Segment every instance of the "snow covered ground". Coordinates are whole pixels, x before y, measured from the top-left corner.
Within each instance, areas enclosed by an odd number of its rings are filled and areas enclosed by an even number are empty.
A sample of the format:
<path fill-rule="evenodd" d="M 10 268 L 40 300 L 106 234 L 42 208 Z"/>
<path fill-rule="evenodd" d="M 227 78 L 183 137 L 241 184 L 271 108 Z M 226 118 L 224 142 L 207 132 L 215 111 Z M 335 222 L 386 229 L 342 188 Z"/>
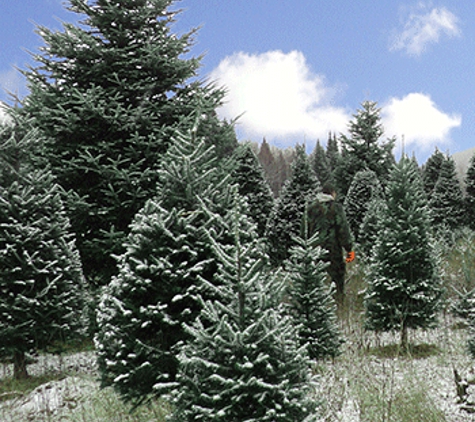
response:
<path fill-rule="evenodd" d="M 416 347 L 414 356 L 399 356 L 397 350 L 398 336 L 389 334 L 377 335 L 362 332 L 358 325 L 343 327 L 346 338 L 343 354 L 335 360 L 322 363 L 317 368 L 320 384 L 316 397 L 323 400 L 320 420 L 331 422 L 357 422 L 402 421 L 411 420 L 415 422 L 432 421 L 462 422 L 475 421 L 475 414 L 463 410 L 464 405 L 459 403 L 454 375 L 455 368 L 463 378 L 470 380 L 475 379 L 475 363 L 466 352 L 466 330 L 453 328 L 454 322 L 447 317 L 438 329 L 413 332 L 410 339 Z M 0 422 L 51 421 L 114 421 L 119 419 L 108 419 L 88 410 L 102 393 L 98 385 L 94 352 L 82 352 L 60 358 L 56 356 L 39 356 L 38 362 L 28 368 L 30 375 L 58 371 L 64 374 L 63 378 L 42 385 L 27 395 L 12 395 L 9 399 L 0 403 Z M 0 380 L 12 374 L 12 365 L 5 365 L 0 370 Z M 467 401 L 475 403 L 475 385 L 469 385 Z M 125 416 L 123 420 L 162 420 L 136 416 L 132 419 Z M 110 406 L 107 398 L 102 407 Z"/>

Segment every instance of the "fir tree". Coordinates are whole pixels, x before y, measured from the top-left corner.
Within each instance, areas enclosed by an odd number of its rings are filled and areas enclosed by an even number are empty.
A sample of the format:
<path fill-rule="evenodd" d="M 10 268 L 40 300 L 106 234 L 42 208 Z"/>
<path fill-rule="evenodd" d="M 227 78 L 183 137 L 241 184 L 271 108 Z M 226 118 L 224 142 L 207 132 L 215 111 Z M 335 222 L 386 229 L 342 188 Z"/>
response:
<path fill-rule="evenodd" d="M 336 322 L 336 305 L 332 295 L 334 290 L 326 286 L 327 273 L 325 268 L 329 265 L 324 259 L 325 251 L 319 246 L 315 246 L 318 242 L 319 233 L 315 233 L 312 238 L 300 237 L 295 238 L 296 246 L 291 248 L 291 255 L 285 266 L 290 278 L 289 289 L 290 311 L 299 329 L 299 337 L 302 345 L 308 344 L 308 351 L 311 359 L 320 359 L 326 357 L 334 357 L 339 353 L 342 340 Z"/>
<path fill-rule="evenodd" d="M 359 242 L 361 226 L 372 199 L 382 195 L 382 189 L 376 174 L 370 170 L 360 170 L 354 177 L 347 194 L 344 203 L 344 207 L 348 223 L 356 242 Z"/>
<path fill-rule="evenodd" d="M 326 184 L 334 184 L 333 176 L 330 165 L 327 158 L 325 150 L 321 145 L 318 140 L 310 157 L 311 164 L 318 179 L 322 186 Z"/>
<path fill-rule="evenodd" d="M 257 224 L 257 230 L 260 237 L 264 236 L 267 223 L 274 204 L 274 199 L 269 184 L 265 178 L 263 170 L 256 155 L 251 148 L 251 144 L 241 144 L 235 151 L 234 157 L 235 163 L 231 174 L 232 180 L 238 184 L 240 194 L 246 197 L 249 207 L 249 214 Z"/>
<path fill-rule="evenodd" d="M 338 145 L 338 141 L 336 135 L 330 133 L 327 141 L 326 154 L 328 164 L 331 172 L 333 173 L 338 166 L 341 156 Z"/>
<path fill-rule="evenodd" d="M 354 177 L 357 172 L 365 169 L 374 171 L 384 187 L 387 180 L 394 161 L 393 151 L 395 139 L 382 140 L 384 133 L 384 129 L 381 122 L 380 110 L 377 106 L 377 102 L 368 101 L 362 102 L 362 109 L 357 111 L 353 119 L 349 124 L 349 137 L 342 135 L 340 139 L 342 146 L 342 157 L 336 170 L 335 178 L 342 198 L 346 196 L 350 185 Z"/>
<path fill-rule="evenodd" d="M 447 155 L 441 165 L 439 177 L 436 183 L 429 200 L 429 204 L 431 211 L 433 225 L 438 229 L 444 230 L 446 228 L 452 231 L 461 227 L 464 222 L 464 203 L 462 191 L 456 173 L 454 160 Z"/>
<path fill-rule="evenodd" d="M 224 176 L 214 150 L 192 130 L 185 134 L 176 133 L 172 144 L 162 162 L 157 196 L 149 200 L 134 219 L 126 245 L 126 252 L 118 258 L 118 275 L 114 277 L 102 296 L 98 311 L 98 332 L 96 339 L 99 368 L 103 387 L 112 385 L 124 399 L 137 405 L 150 398 L 164 394 L 174 384 L 177 370 L 176 345 L 187 337 L 182 327 L 182 323 L 192 323 L 201 308 L 195 299 L 199 289 L 199 277 L 211 278 L 216 270 L 215 260 L 202 231 L 210 225 L 223 240 L 230 237 L 229 233 L 213 221 L 212 217 L 202 211 L 203 200 L 208 204 L 208 208 L 219 214 L 227 210 L 227 188 L 230 178 Z"/>
<path fill-rule="evenodd" d="M 23 129 L 14 125 L 0 128 L 0 292 L 0 354 L 13 355 L 15 378 L 27 378 L 26 354 L 37 350 L 41 350 L 80 335 L 84 322 L 82 317 L 84 281 L 80 261 L 62 199 L 64 194 L 47 167 L 39 169 L 34 166 L 35 158 L 29 157 L 41 141 L 36 132 L 23 133 Z"/>
<path fill-rule="evenodd" d="M 183 57 L 190 51 L 194 31 L 178 37 L 169 31 L 177 14 L 169 10 L 173 0 L 114 1 L 104 0 L 70 0 L 69 9 L 81 17 L 81 25 L 64 24 L 64 32 L 55 32 L 43 27 L 37 29 L 45 44 L 34 57 L 38 66 L 26 71 L 30 92 L 22 107 L 24 113 L 34 118 L 34 125 L 42 131 L 48 140 L 47 150 L 53 171 L 66 191 L 74 193 L 69 206 L 72 225 L 76 235 L 87 278 L 107 283 L 115 270 L 115 263 L 111 255 L 120 253 L 133 216 L 155 192 L 158 166 L 176 127 L 187 121 L 182 118 L 199 107 L 206 118 L 201 121 L 200 131 L 214 136 L 207 139 L 225 153 L 236 140 L 230 126 L 217 120 L 215 110 L 225 92 L 189 80 L 196 75 L 200 59 Z"/>
<path fill-rule="evenodd" d="M 246 240 L 252 230 L 238 202 L 222 223 L 228 226 L 234 238 L 233 245 L 222 245 L 212 231 L 208 231 L 210 241 L 219 261 L 219 270 L 215 280 L 203 280 L 204 285 L 216 296 L 215 300 L 202 300 L 203 307 L 199 317 L 194 324 L 185 326 L 191 338 L 179 354 L 180 368 L 174 403 L 175 413 L 172 421 L 195 421 L 199 420 L 293 422 L 308 420 L 315 406 L 315 401 L 310 399 L 311 385 L 309 359 L 304 346 L 300 347 L 297 340 L 297 333 L 290 317 L 285 315 L 282 301 L 287 282 L 280 272 L 269 273 L 260 243 L 255 238 Z"/>
<path fill-rule="evenodd" d="M 283 261 L 289 257 L 289 252 L 290 248 L 293 244 L 292 237 L 300 234 L 301 221 L 306 203 L 314 199 L 321 188 L 320 184 L 310 164 L 308 157 L 305 152 L 304 147 L 296 145 L 296 157 L 292 166 L 292 173 L 289 179 L 285 183 L 280 196 L 277 200 L 267 228 L 267 236 L 270 246 L 270 255 L 272 262 L 276 265 L 280 265 Z"/>
<path fill-rule="evenodd" d="M 465 185 L 466 193 L 464 201 L 465 201 L 465 205 L 464 209 L 466 216 L 466 221 L 469 227 L 473 230 L 475 230 L 475 153 L 471 159 L 469 164 L 465 178 Z"/>
<path fill-rule="evenodd" d="M 383 210 L 381 229 L 377 239 L 369 272 L 369 286 L 365 297 L 366 307 L 367 328 L 377 331 L 401 331 L 401 346 L 406 349 L 408 329 L 427 328 L 436 324 L 438 311 L 440 310 L 442 290 L 438 269 L 438 264 L 430 240 L 430 218 L 422 182 L 415 163 L 407 157 L 402 157 L 400 161 L 393 169 L 387 189 L 387 207 Z"/>
<path fill-rule="evenodd" d="M 428 159 L 423 167 L 422 172 L 422 177 L 423 181 L 424 189 L 428 197 L 431 196 L 436 184 L 439 177 L 442 164 L 445 160 L 444 154 L 436 147 L 434 152 Z"/>
<path fill-rule="evenodd" d="M 374 246 L 379 233 L 382 230 L 381 223 L 383 213 L 386 206 L 384 198 L 380 196 L 375 196 L 369 203 L 360 228 L 359 237 L 359 246 L 358 250 L 365 261 L 368 261 L 372 255 L 372 249 Z"/>

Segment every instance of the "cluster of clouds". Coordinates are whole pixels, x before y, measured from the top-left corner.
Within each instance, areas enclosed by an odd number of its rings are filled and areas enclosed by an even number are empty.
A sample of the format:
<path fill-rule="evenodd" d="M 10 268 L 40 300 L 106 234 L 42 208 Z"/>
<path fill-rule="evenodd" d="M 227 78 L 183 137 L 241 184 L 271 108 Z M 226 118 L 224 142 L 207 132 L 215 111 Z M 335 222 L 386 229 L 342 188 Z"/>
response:
<path fill-rule="evenodd" d="M 324 76 L 312 72 L 302 52 L 294 51 L 287 53 L 280 51 L 269 51 L 261 54 L 236 53 L 225 58 L 211 73 L 210 78 L 224 85 L 228 89 L 227 101 L 220 110 L 220 114 L 227 119 L 232 119 L 239 115 L 238 129 L 243 137 L 256 140 L 265 136 L 281 144 L 297 139 L 326 139 L 329 131 L 337 133 L 345 133 L 354 112 L 335 105 L 335 98 L 339 91 L 337 87 L 331 86 Z M 450 130 L 461 126 L 461 115 L 444 113 L 428 93 L 412 92 L 400 98 L 393 97 L 378 105 L 382 108 L 381 117 L 387 136 L 404 137 L 405 145 L 427 151 L 434 145 L 450 142 Z M 401 50 L 411 57 L 421 55 L 430 45 L 438 42 L 442 36 L 452 37 L 460 35 L 457 17 L 444 8 L 423 9 L 419 4 L 419 9 L 410 13 L 399 31 L 393 33 L 389 47 L 390 51 Z"/>

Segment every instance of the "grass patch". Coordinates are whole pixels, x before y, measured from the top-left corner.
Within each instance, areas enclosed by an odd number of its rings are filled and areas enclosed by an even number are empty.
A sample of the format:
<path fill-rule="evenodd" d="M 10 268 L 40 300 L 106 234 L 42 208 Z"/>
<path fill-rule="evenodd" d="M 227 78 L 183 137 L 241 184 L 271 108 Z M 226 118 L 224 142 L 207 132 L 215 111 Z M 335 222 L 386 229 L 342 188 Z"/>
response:
<path fill-rule="evenodd" d="M 392 359 L 400 357 L 412 359 L 422 359 L 437 355 L 441 353 L 440 347 L 432 344 L 409 344 L 406 349 L 402 348 L 399 344 L 391 344 L 387 345 L 374 347 L 369 348 L 368 354 L 375 356 L 379 358 L 390 358 Z"/>
<path fill-rule="evenodd" d="M 38 376 L 30 376 L 29 378 L 22 380 L 17 380 L 13 378 L 6 378 L 0 380 L 0 402 L 14 398 L 20 397 L 28 394 L 41 385 L 55 380 L 60 380 L 64 378 L 64 375 L 58 374 L 45 374 Z"/>

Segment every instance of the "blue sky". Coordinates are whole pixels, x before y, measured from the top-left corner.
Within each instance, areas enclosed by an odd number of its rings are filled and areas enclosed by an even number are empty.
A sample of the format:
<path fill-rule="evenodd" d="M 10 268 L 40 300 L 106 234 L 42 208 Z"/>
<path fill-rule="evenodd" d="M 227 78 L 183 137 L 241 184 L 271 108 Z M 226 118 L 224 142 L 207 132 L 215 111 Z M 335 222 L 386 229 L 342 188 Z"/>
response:
<path fill-rule="evenodd" d="M 192 52 L 195 56 L 204 54 L 199 77 L 228 87 L 226 103 L 219 111 L 222 116 L 231 119 L 241 114 L 236 128 L 239 138 L 260 141 L 265 136 L 268 142 L 283 147 L 305 142 L 310 151 L 318 138 L 325 144 L 328 131 L 345 132 L 352 116 L 365 100 L 377 101 L 381 109 L 386 136 L 397 136 L 399 152 L 403 138 L 406 152 L 414 153 L 422 164 L 437 146 L 444 152 L 455 153 L 475 146 L 475 8 L 472 0 L 402 1 L 337 0 L 333 1 L 301 0 L 293 2 L 277 0 L 255 0 L 248 2 L 232 0 L 183 0 L 175 3 L 174 8 L 183 8 L 172 29 L 179 34 L 199 26 Z M 8 101 L 3 89 L 8 89 L 22 96 L 26 94 L 23 81 L 13 67 L 24 68 L 31 60 L 26 50 L 36 52 L 42 41 L 34 32 L 35 24 L 61 29 L 60 20 L 70 21 L 76 16 L 66 12 L 61 0 L 5 0 L 0 6 L 0 85 L 2 89 L 0 100 Z"/>

